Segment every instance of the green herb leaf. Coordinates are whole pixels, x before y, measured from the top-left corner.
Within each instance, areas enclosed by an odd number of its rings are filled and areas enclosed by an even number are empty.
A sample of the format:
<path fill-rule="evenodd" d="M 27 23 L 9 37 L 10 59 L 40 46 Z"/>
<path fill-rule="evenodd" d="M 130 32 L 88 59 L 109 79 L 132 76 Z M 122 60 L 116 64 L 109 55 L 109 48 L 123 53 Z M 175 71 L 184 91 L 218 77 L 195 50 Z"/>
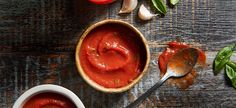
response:
<path fill-rule="evenodd" d="M 168 13 L 167 12 L 166 6 L 164 4 L 162 0 L 152 0 L 152 2 L 155 8 L 160 12 L 164 14 Z"/>
<path fill-rule="evenodd" d="M 236 77 L 234 77 L 231 81 L 234 88 L 236 88 Z"/>
<path fill-rule="evenodd" d="M 231 79 L 235 78 L 233 77 L 236 76 L 233 68 L 231 67 L 227 64 L 225 70 L 226 68 L 226 73 L 229 78 Z"/>
<path fill-rule="evenodd" d="M 217 73 L 219 73 L 221 69 L 222 70 L 225 66 L 226 64 L 230 59 L 231 55 L 232 55 L 235 48 L 236 48 L 236 44 L 232 45 L 227 47 L 225 47 L 218 52 L 216 57 L 214 61 L 214 71 Z"/>
<path fill-rule="evenodd" d="M 231 67 L 235 70 L 236 70 L 236 62 L 234 62 L 230 61 L 226 64 Z"/>
<path fill-rule="evenodd" d="M 170 2 L 172 5 L 176 5 L 179 1 L 180 0 L 170 0 Z"/>
<path fill-rule="evenodd" d="M 231 65 L 230 66 L 227 62 L 226 68 L 225 68 L 227 76 L 228 76 L 231 81 L 232 84 L 235 89 L 236 87 L 236 63 L 230 62 Z M 232 67 L 231 68 L 231 66 L 232 66 Z"/>

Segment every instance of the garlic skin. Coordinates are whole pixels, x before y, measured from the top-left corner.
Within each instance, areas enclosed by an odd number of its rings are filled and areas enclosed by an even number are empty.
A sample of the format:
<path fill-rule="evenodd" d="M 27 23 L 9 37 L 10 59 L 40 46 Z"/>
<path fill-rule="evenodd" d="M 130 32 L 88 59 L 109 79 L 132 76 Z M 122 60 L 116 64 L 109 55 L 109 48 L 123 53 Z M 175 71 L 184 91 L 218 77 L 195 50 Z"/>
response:
<path fill-rule="evenodd" d="M 123 2 L 121 10 L 120 9 L 119 14 L 127 13 L 131 13 L 136 7 L 138 3 L 138 0 L 123 0 Z"/>
<path fill-rule="evenodd" d="M 155 14 L 150 13 L 150 11 L 142 4 L 139 9 L 138 15 L 140 19 L 145 21 L 148 20 L 152 19 L 154 16 L 158 16 Z"/>

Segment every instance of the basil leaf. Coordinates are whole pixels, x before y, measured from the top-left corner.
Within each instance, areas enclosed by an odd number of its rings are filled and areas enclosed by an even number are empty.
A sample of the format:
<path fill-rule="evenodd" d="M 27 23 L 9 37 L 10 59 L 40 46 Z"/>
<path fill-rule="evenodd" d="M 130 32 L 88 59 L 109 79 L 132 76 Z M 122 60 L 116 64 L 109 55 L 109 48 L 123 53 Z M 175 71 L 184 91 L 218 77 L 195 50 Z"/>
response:
<path fill-rule="evenodd" d="M 214 61 L 214 71 L 217 73 L 221 72 L 219 71 L 221 70 L 225 67 L 226 63 L 230 60 L 230 58 L 233 53 L 234 48 L 235 50 L 236 44 L 233 45 L 227 47 L 225 47 L 218 52 L 216 57 Z"/>
<path fill-rule="evenodd" d="M 170 0 L 170 2 L 172 5 L 176 5 L 179 1 L 180 0 Z"/>
<path fill-rule="evenodd" d="M 226 68 L 226 73 L 228 77 L 231 81 L 232 84 L 235 89 L 236 87 L 236 63 L 230 62 L 234 65 L 231 65 L 234 67 L 231 67 L 231 66 L 227 64 L 225 70 Z"/>
<path fill-rule="evenodd" d="M 236 88 L 236 77 L 234 77 L 231 81 L 234 88 Z"/>
<path fill-rule="evenodd" d="M 236 70 L 236 62 L 234 62 L 230 61 L 226 64 L 231 67 L 235 70 Z"/>
<path fill-rule="evenodd" d="M 152 2 L 154 6 L 157 10 L 163 14 L 166 14 L 167 12 L 166 6 L 164 4 L 162 0 L 152 0 Z"/>
<path fill-rule="evenodd" d="M 235 77 L 236 77 L 234 70 L 234 69 L 227 64 L 225 70 L 226 68 L 226 73 L 227 75 L 230 79 L 231 80 Z"/>

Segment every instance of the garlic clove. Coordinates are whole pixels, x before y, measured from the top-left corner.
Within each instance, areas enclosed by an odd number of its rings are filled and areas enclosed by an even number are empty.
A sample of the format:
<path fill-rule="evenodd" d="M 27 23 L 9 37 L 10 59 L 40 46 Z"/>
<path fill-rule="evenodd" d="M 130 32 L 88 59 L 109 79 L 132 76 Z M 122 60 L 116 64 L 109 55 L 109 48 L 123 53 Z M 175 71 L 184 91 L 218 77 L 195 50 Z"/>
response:
<path fill-rule="evenodd" d="M 153 18 L 153 17 L 158 15 L 150 13 L 150 11 L 142 4 L 139 9 L 138 15 L 140 19 L 145 20 L 149 20 Z"/>
<path fill-rule="evenodd" d="M 131 13 L 136 7 L 138 3 L 138 0 L 123 0 L 123 2 L 121 10 L 120 9 L 119 14 L 127 13 Z"/>

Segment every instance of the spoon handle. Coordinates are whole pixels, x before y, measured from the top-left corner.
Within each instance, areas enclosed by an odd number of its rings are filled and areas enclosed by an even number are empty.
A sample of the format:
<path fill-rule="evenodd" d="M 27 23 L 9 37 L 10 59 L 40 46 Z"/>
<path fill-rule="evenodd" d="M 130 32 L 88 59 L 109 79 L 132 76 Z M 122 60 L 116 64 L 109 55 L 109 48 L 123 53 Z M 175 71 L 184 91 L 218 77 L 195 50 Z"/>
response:
<path fill-rule="evenodd" d="M 136 108 L 137 106 L 137 104 L 138 106 L 140 102 L 141 102 L 148 97 L 158 88 L 165 82 L 165 80 L 169 78 L 170 76 L 171 75 L 167 73 L 160 79 L 162 80 L 160 80 L 153 86 L 149 89 L 137 99 L 126 107 L 127 108 Z"/>

